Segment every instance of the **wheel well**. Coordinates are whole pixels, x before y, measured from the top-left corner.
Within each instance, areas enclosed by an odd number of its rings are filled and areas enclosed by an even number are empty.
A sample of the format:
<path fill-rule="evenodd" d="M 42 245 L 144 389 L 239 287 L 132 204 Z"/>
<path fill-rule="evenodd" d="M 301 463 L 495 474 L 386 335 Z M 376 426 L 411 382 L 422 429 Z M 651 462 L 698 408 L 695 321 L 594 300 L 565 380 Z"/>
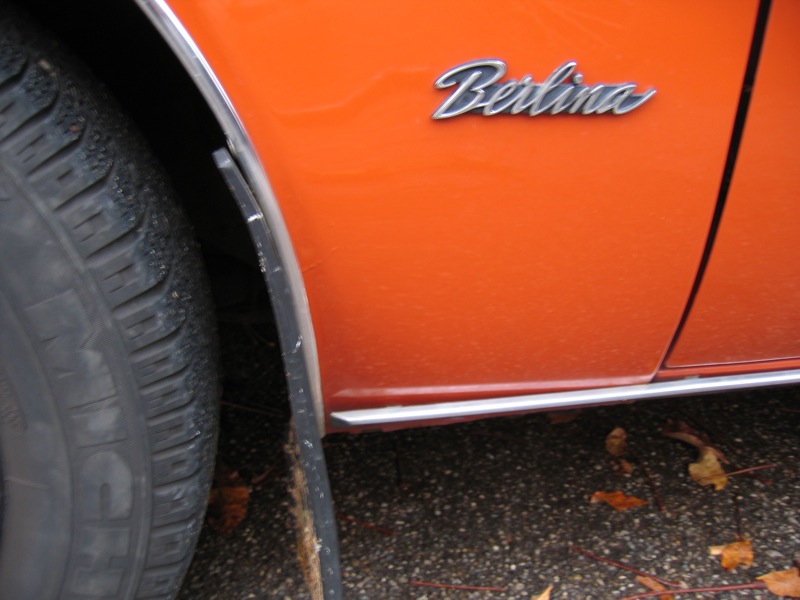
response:
<path fill-rule="evenodd" d="M 258 261 L 246 226 L 232 197 L 214 165 L 211 155 L 214 150 L 226 144 L 225 136 L 203 97 L 171 49 L 133 0 L 28 0 L 21 5 L 89 68 L 110 91 L 143 134 L 176 190 L 186 213 L 202 246 L 218 308 L 247 304 L 251 319 L 261 312 L 267 320 L 271 319 L 265 285 L 258 268 Z"/>

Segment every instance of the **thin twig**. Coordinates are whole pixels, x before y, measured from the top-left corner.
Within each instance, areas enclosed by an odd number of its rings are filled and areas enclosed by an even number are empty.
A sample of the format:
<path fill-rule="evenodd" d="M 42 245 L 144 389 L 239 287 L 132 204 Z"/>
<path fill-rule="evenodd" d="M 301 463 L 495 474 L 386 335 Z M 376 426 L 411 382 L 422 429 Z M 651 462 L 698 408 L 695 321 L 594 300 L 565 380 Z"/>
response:
<path fill-rule="evenodd" d="M 699 588 L 686 588 L 670 590 L 655 591 L 645 592 L 625 597 L 619 600 L 637 600 L 645 598 L 668 595 L 672 596 L 692 593 L 696 594 L 701 593 L 712 593 L 752 589 L 766 589 L 767 587 L 764 582 L 759 581 L 745 584 L 738 584 L 722 586 L 715 586 Z"/>
<path fill-rule="evenodd" d="M 250 483 L 255 486 L 259 485 L 265 481 L 285 472 L 286 468 L 284 464 L 278 463 L 269 466 L 260 474 L 251 478 Z"/>
<path fill-rule="evenodd" d="M 221 401 L 220 404 L 224 406 L 252 412 L 268 416 L 275 417 L 281 416 L 280 412 L 276 410 L 270 410 L 251 406 L 247 405 L 236 404 L 229 401 Z"/>
<path fill-rule="evenodd" d="M 754 471 L 772 468 L 776 468 L 780 465 L 776 464 L 767 464 L 769 465 L 764 465 L 742 469 L 727 473 L 726 472 L 726 476 L 729 477 L 748 473 Z"/>
<path fill-rule="evenodd" d="M 608 559 L 597 555 L 573 545 L 572 550 L 587 557 L 613 566 L 633 573 L 641 576 L 648 577 L 661 584 L 671 587 L 680 587 L 683 583 L 665 580 L 657 576 L 640 570 L 625 564 Z"/>
<path fill-rule="evenodd" d="M 472 591 L 503 592 L 507 592 L 507 588 L 495 587 L 475 586 L 437 583 L 412 580 L 408 582 L 411 585 L 430 587 L 446 589 L 452 589 Z"/>
<path fill-rule="evenodd" d="M 746 474 L 754 471 L 772 468 L 775 468 L 780 465 L 774 464 L 767 464 L 769 465 L 764 465 L 742 469 L 730 472 L 724 474 L 726 478 L 738 475 Z M 717 478 L 720 475 L 712 475 L 714 476 L 705 477 L 698 479 L 698 483 L 699 483 Z"/>
<path fill-rule="evenodd" d="M 341 513 L 337 513 L 336 517 L 346 521 L 351 522 L 364 528 L 375 531 L 382 534 L 389 536 L 395 536 L 395 531 L 385 528 L 373 525 L 369 523 L 360 520 L 356 518 L 345 515 Z"/>
<path fill-rule="evenodd" d="M 660 512 L 665 512 L 665 507 L 654 479 L 652 475 L 645 465 L 644 462 L 638 459 L 634 458 L 640 468 L 645 476 L 649 487 Z"/>

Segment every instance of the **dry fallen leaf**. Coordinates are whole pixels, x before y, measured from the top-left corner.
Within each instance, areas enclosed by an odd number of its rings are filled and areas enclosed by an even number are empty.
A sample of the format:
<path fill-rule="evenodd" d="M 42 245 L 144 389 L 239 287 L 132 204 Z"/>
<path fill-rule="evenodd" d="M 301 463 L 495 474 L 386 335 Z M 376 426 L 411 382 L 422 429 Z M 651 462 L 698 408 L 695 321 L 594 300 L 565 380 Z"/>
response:
<path fill-rule="evenodd" d="M 633 470 L 633 466 L 630 462 L 625 459 L 619 459 L 618 463 L 620 471 L 625 474 L 628 475 L 632 474 Z"/>
<path fill-rule="evenodd" d="M 660 583 L 651 577 L 646 576 L 642 575 L 637 575 L 636 580 L 649 590 L 652 591 L 667 591 L 667 587 Z M 662 595 L 664 596 L 659 596 L 659 600 L 670 600 L 674 597 L 671 595 Z"/>
<path fill-rule="evenodd" d="M 217 466 L 214 478 L 214 486 L 209 495 L 207 514 L 208 523 L 223 536 L 230 536 L 235 528 L 243 521 L 247 514 L 250 492 L 249 488 L 240 476 L 237 471 L 230 469 L 220 462 Z"/>
<path fill-rule="evenodd" d="M 692 479 L 703 486 L 708 485 L 714 485 L 715 490 L 719 491 L 726 487 L 728 480 L 724 470 L 720 464 L 717 454 L 713 448 L 704 446 L 700 450 L 700 456 L 697 461 L 689 465 L 689 473 Z"/>
<path fill-rule="evenodd" d="M 662 430 L 662 435 L 687 443 L 699 449 L 705 446 L 712 446 L 711 441 L 707 434 L 693 428 L 683 421 L 678 420 L 668 419 L 666 424 Z"/>
<path fill-rule="evenodd" d="M 543 593 L 537 596 L 532 597 L 531 600 L 550 600 L 553 587 L 552 585 L 549 585 Z"/>
<path fill-rule="evenodd" d="M 616 510 L 620 511 L 642 506 L 646 505 L 647 502 L 633 496 L 627 496 L 621 491 L 616 491 L 612 492 L 595 492 L 591 497 L 591 503 L 605 502 Z"/>
<path fill-rule="evenodd" d="M 756 578 L 765 583 L 769 591 L 774 594 L 780 596 L 794 598 L 800 598 L 800 572 L 797 567 L 785 571 L 769 573 Z"/>
<path fill-rule="evenodd" d="M 696 430 L 682 421 L 675 421 L 670 419 L 662 430 L 662 435 L 691 445 L 695 447 L 700 451 L 706 448 L 710 449 L 717 457 L 721 461 L 728 464 L 728 460 L 722 452 L 712 444 L 710 439 L 707 434 Z"/>
<path fill-rule="evenodd" d="M 621 458 L 628 453 L 627 442 L 627 434 L 623 428 L 617 427 L 608 434 L 605 441 L 605 446 L 608 453 L 615 459 L 614 466 L 615 470 L 629 476 L 633 471 L 633 466 L 627 459 Z"/>
<path fill-rule="evenodd" d="M 616 458 L 619 458 L 623 456 L 627 453 L 627 440 L 626 442 L 627 435 L 624 429 L 620 427 L 617 427 L 609 433 L 605 441 L 605 446 L 607 451 Z"/>
<path fill-rule="evenodd" d="M 697 448 L 699 452 L 699 460 L 689 465 L 689 472 L 692 479 L 701 485 L 714 485 L 717 492 L 727 486 L 727 477 L 719 461 L 728 462 L 724 454 L 711 444 L 709 437 L 704 433 L 698 431 L 681 421 L 668 420 L 662 432 L 664 436 L 684 442 Z"/>
<path fill-rule="evenodd" d="M 740 566 L 749 567 L 753 564 L 754 554 L 750 540 L 744 540 L 718 546 L 712 546 L 709 548 L 711 556 L 720 556 L 721 564 L 728 571 L 732 570 Z"/>
<path fill-rule="evenodd" d="M 249 498 L 249 488 L 245 486 L 238 486 L 234 487 L 224 487 L 212 490 L 209 498 L 208 519 L 209 524 L 221 534 L 225 536 L 231 535 L 233 531 L 246 517 Z"/>

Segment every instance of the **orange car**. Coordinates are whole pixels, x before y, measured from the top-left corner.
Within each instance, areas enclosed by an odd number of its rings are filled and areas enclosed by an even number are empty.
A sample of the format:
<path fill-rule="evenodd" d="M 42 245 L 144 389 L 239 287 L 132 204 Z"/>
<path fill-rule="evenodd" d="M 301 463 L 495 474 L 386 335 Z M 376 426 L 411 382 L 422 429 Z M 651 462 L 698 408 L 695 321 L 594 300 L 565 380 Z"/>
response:
<path fill-rule="evenodd" d="M 207 284 L 231 283 L 230 271 L 201 261 L 198 249 L 258 265 L 269 288 L 287 374 L 298 458 L 313 525 L 310 560 L 319 567 L 317 597 L 340 598 L 336 533 L 320 438 L 330 431 L 397 428 L 507 414 L 800 381 L 800 176 L 791 151 L 800 133 L 800 80 L 792 73 L 800 58 L 800 4 L 791 0 L 651 0 L 534 0 L 526 3 L 197 0 L 32 0 L 23 13 L 9 1 L 0 6 L 0 454 L 1 475 L 0 595 L 4 598 L 171 598 L 178 589 L 200 526 L 214 455 L 216 420 L 214 308 Z"/>

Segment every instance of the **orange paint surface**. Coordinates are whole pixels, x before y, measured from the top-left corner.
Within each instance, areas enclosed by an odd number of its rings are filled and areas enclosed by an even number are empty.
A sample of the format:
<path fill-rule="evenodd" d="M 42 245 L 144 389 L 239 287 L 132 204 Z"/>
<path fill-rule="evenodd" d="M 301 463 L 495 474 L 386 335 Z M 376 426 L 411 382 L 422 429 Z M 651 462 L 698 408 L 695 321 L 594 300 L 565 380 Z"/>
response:
<path fill-rule="evenodd" d="M 796 142 L 800 135 L 800 113 L 795 105 L 800 93 L 800 80 L 795 75 L 800 63 L 800 38 L 796 32 L 800 20 L 800 4 L 791 0 L 776 0 L 773 4 L 742 142 L 720 228 L 706 273 L 685 327 L 667 362 L 669 367 L 735 362 L 745 362 L 800 357 L 800 172 L 797 162 Z"/>
<path fill-rule="evenodd" d="M 173 7 L 219 77 L 255 145 L 281 205 L 302 268 L 319 349 L 323 391 L 328 410 L 644 382 L 656 372 L 683 311 L 702 252 L 720 181 L 756 15 L 755 0 L 708 0 L 700 2 L 597 0 L 488 3 L 475 1 L 418 2 L 172 0 Z M 463 116 L 440 122 L 429 117 L 450 92 L 432 86 L 441 73 L 463 62 L 488 57 L 506 60 L 511 79 L 531 74 L 538 83 L 566 60 L 576 60 L 587 84 L 635 82 L 639 92 L 655 86 L 656 96 L 628 115 Z"/>

